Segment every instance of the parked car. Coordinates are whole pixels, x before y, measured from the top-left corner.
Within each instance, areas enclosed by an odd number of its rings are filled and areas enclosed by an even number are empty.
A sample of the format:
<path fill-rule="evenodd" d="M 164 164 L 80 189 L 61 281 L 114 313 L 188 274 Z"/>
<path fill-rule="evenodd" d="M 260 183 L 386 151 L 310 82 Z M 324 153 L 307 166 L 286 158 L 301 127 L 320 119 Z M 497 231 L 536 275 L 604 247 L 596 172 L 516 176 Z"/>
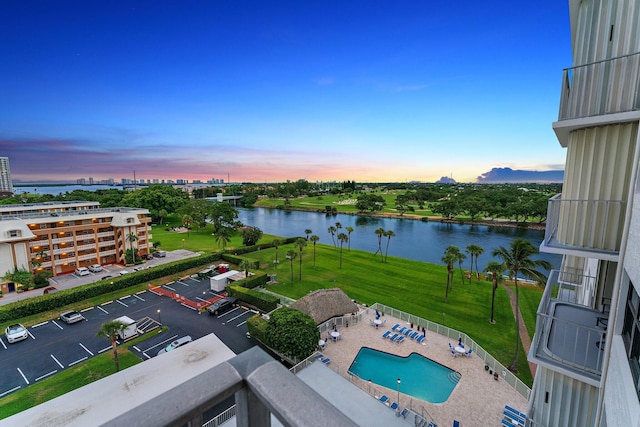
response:
<path fill-rule="evenodd" d="M 99 280 L 104 280 L 109 279 L 115 277 L 112 275 L 106 275 L 100 278 L 102 279 Z"/>
<path fill-rule="evenodd" d="M 192 342 L 192 338 L 190 336 L 186 336 L 177 339 L 172 342 L 168 345 L 159 351 L 158 354 L 159 355 L 166 353 L 174 349 L 182 346 L 191 342 Z"/>
<path fill-rule="evenodd" d="M 59 317 L 62 321 L 68 324 L 71 324 L 85 320 L 86 320 L 83 315 L 76 311 L 68 311 L 61 313 Z"/>
<path fill-rule="evenodd" d="M 54 287 L 46 287 L 43 292 L 43 295 L 51 294 L 55 293 L 59 291 L 60 290 Z"/>
<path fill-rule="evenodd" d="M 28 333 L 26 328 L 21 324 L 14 324 L 6 327 L 5 334 L 6 338 L 9 343 L 14 343 L 28 338 Z"/>
<path fill-rule="evenodd" d="M 121 270 L 120 269 L 119 274 L 122 276 L 130 273 L 130 271 L 126 270 Z"/>
<path fill-rule="evenodd" d="M 144 255 L 144 259 L 149 260 L 153 260 L 154 258 L 153 254 L 151 253 Z"/>
<path fill-rule="evenodd" d="M 143 270 L 147 268 L 146 266 L 140 265 L 142 266 L 137 266 L 133 268 L 134 273 L 135 272 Z"/>
<path fill-rule="evenodd" d="M 166 257 L 167 254 L 166 251 L 162 250 L 158 250 L 158 251 L 153 252 L 153 256 L 158 258 L 162 257 Z"/>
<path fill-rule="evenodd" d="M 95 264 L 88 267 L 88 268 L 91 272 L 95 273 L 103 271 L 105 269 L 99 264 Z"/>
<path fill-rule="evenodd" d="M 208 307 L 207 306 L 207 310 L 210 315 L 217 315 L 225 312 L 232 308 L 236 303 L 237 299 L 234 297 L 229 297 L 221 299 Z"/>
<path fill-rule="evenodd" d="M 78 276 L 86 276 L 90 275 L 90 272 L 88 268 L 84 267 L 80 267 L 75 270 L 75 274 Z"/>

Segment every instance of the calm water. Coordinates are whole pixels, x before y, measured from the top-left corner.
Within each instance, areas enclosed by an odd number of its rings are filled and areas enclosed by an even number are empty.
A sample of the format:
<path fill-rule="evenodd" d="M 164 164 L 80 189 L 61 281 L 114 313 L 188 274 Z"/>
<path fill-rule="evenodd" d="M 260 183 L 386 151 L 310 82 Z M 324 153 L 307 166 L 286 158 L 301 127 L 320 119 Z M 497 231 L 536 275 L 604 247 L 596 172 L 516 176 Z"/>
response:
<path fill-rule="evenodd" d="M 320 213 L 255 208 L 251 209 L 240 208 L 239 220 L 245 224 L 258 227 L 265 233 L 286 237 L 305 236 L 304 229 L 310 229 L 320 237 L 320 243 L 333 244 L 328 228 L 339 221 L 343 228 L 339 232 L 347 233 L 345 227 L 350 226 L 355 229 L 351 234 L 351 248 L 375 253 L 379 244 L 374 230 L 381 228 L 394 231 L 395 236 L 391 238 L 388 255 L 398 257 L 437 264 L 442 264 L 441 260 L 445 250 L 450 245 L 457 245 L 463 252 L 468 245 L 474 244 L 484 248 L 484 253 L 479 257 L 478 264 L 481 271 L 492 259 L 491 252 L 501 246 L 508 247 L 513 239 L 525 238 L 538 248 L 544 237 L 543 231 L 472 225 L 449 224 L 403 219 L 364 217 L 341 214 L 330 216 Z M 550 254 L 540 254 L 536 257 L 550 262 L 555 270 L 560 268 L 561 256 Z M 470 258 L 469 255 L 463 264 L 463 268 L 469 269 Z M 383 252 L 388 238 L 383 237 Z"/>
<path fill-rule="evenodd" d="M 402 357 L 369 348 L 362 347 L 348 370 L 365 381 L 370 381 L 393 390 L 398 390 L 398 379 L 401 379 L 399 388 L 400 392 L 434 404 L 442 403 L 447 400 L 460 379 L 460 375 L 451 369 L 419 354 L 413 352 L 407 357 Z M 398 398 L 394 395 L 390 395 L 390 400 L 395 402 Z"/>
<path fill-rule="evenodd" d="M 48 186 L 40 186 L 36 184 L 33 186 L 28 186 L 14 187 L 15 194 L 20 194 L 27 193 L 44 195 L 42 194 L 57 195 L 76 190 L 91 191 L 91 192 L 103 189 L 122 189 L 122 187 L 105 185 L 70 185 Z"/>

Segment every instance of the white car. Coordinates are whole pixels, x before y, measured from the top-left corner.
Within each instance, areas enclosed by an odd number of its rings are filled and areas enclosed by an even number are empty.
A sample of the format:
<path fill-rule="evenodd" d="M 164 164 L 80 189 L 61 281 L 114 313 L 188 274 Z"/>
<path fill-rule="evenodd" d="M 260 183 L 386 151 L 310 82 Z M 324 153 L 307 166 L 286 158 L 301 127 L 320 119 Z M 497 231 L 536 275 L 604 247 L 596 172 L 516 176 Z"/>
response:
<path fill-rule="evenodd" d="M 119 273 L 121 276 L 131 273 L 127 270 L 121 270 L 120 269 Z"/>
<path fill-rule="evenodd" d="M 186 336 L 179 338 L 174 341 L 162 349 L 158 352 L 158 355 L 160 355 L 182 346 L 191 342 L 192 342 L 192 338 L 189 336 Z"/>
<path fill-rule="evenodd" d="M 83 315 L 76 311 L 67 311 L 60 314 L 59 318 L 63 321 L 68 324 L 71 324 L 85 320 L 86 320 Z"/>
<path fill-rule="evenodd" d="M 80 267 L 75 270 L 75 274 L 78 276 L 87 276 L 91 274 L 91 273 L 88 268 L 84 267 Z"/>
<path fill-rule="evenodd" d="M 28 338 L 28 333 L 26 328 L 21 324 L 14 324 L 7 327 L 5 331 L 5 335 L 9 343 L 14 343 Z"/>
<path fill-rule="evenodd" d="M 88 268 L 91 272 L 95 273 L 100 272 L 104 270 L 102 266 L 99 264 L 95 264 L 88 267 Z"/>

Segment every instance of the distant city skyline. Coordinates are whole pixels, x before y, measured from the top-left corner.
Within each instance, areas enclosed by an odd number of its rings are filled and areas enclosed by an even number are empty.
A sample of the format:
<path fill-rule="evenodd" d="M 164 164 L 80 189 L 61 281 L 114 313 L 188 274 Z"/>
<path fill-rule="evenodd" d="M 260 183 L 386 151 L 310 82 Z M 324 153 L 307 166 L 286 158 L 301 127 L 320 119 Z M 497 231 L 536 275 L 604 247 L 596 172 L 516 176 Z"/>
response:
<path fill-rule="evenodd" d="M 0 68 L 0 156 L 10 157 L 13 182 L 73 182 L 80 177 L 113 178 L 132 177 L 133 169 L 146 179 L 206 180 L 229 175 L 232 182 L 281 182 L 286 180 L 384 182 L 433 182 L 448 176 L 459 182 L 487 182 L 488 176 L 547 180 L 563 170 L 566 153 L 558 144 L 550 124 L 556 120 L 562 69 L 571 65 L 568 4 L 551 0 L 516 4 L 510 1 L 451 3 L 412 1 L 396 4 L 379 1 L 305 3 L 293 2 L 192 2 L 187 5 L 162 0 L 150 3 L 134 1 L 125 4 L 99 5 L 76 1 L 38 4 L 12 2 L 4 6 L 5 23 L 0 53 L 8 66 Z"/>

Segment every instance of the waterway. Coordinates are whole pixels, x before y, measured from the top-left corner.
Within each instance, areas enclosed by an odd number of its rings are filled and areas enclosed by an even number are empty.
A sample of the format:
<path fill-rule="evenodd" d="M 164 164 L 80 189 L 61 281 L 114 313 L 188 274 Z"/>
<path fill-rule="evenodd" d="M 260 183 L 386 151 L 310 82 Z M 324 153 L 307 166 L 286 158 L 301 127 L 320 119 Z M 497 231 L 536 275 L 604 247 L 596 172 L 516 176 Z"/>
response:
<path fill-rule="evenodd" d="M 122 186 L 96 185 L 78 185 L 74 184 L 64 185 L 65 184 L 57 185 L 50 185 L 52 186 L 35 184 L 31 186 L 22 185 L 18 187 L 14 185 L 14 191 L 16 195 L 26 193 L 44 195 L 44 194 L 53 195 L 58 195 L 76 190 L 80 190 L 92 192 L 104 189 L 122 189 Z"/>
<path fill-rule="evenodd" d="M 358 216 L 342 214 L 330 215 L 320 213 L 257 208 L 251 209 L 239 208 L 239 220 L 247 225 L 259 227 L 264 233 L 286 237 L 305 236 L 304 229 L 310 229 L 320 237 L 319 243 L 334 244 L 328 228 L 339 222 L 343 228 L 337 231 L 347 234 L 346 227 L 350 225 L 354 229 L 350 237 L 351 248 L 375 253 L 378 247 L 378 240 L 375 230 L 379 228 L 395 232 L 389 243 L 388 255 L 392 256 L 437 264 L 441 264 L 445 249 L 450 245 L 458 246 L 463 253 L 468 245 L 474 244 L 484 248 L 484 253 L 479 257 L 478 266 L 481 270 L 493 259 L 491 252 L 501 246 L 508 247 L 515 238 L 522 238 L 530 241 L 535 247 L 539 247 L 544 237 L 544 231 L 479 225 L 465 225 L 404 219 L 382 218 L 367 216 Z M 531 258 L 547 260 L 555 270 L 560 268 L 561 255 L 541 254 Z M 386 250 L 387 238 L 383 236 L 382 249 Z M 463 268 L 469 269 L 470 257 L 463 264 Z M 345 242 L 344 249 L 349 245 Z"/>

